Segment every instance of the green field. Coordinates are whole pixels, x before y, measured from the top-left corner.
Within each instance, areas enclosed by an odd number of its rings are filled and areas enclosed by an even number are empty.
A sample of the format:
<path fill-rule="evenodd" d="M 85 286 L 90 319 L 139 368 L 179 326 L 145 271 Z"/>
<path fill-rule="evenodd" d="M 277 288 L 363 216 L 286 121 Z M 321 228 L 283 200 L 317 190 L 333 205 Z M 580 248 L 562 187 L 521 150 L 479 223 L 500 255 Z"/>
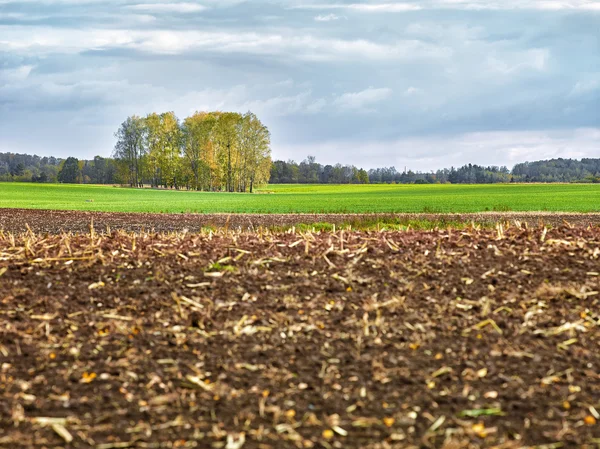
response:
<path fill-rule="evenodd" d="M 216 193 L 135 189 L 108 186 L 31 184 L 19 183 L 0 183 L 0 208 L 16 208 L 135 212 L 178 213 L 188 212 L 209 213 L 336 213 L 401 212 L 454 213 L 496 211 L 539 211 L 600 212 L 600 185 L 588 184 L 550 184 L 442 185 L 271 185 L 254 194 Z"/>

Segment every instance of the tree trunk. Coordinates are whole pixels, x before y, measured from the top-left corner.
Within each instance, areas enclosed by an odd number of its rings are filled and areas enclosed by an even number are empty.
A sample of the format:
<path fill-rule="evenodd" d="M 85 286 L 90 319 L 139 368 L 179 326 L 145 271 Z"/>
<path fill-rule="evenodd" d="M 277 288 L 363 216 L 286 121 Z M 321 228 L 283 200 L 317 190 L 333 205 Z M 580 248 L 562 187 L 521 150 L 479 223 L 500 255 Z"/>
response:
<path fill-rule="evenodd" d="M 231 156 L 231 143 L 227 143 L 228 153 L 228 171 L 227 186 L 227 190 L 228 192 L 232 192 L 232 187 L 233 189 L 232 182 L 232 177 Z"/>

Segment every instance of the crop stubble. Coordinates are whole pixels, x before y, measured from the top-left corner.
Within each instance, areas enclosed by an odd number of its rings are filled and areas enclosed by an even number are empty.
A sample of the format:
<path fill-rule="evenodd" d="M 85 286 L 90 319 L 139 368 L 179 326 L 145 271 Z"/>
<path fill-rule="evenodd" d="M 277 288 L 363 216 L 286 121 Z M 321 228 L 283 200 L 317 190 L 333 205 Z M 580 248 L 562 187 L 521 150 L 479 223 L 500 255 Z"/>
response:
<path fill-rule="evenodd" d="M 397 214 L 166 214 L 68 211 L 56 210 L 5 209 L 0 208 L 0 229 L 13 232 L 22 232 L 28 230 L 41 233 L 86 232 L 92 227 L 99 232 L 105 231 L 109 228 L 134 232 L 147 231 L 168 232 L 185 230 L 195 232 L 207 227 L 252 230 L 260 227 L 277 228 L 289 227 L 300 224 L 311 224 L 326 223 L 338 225 L 353 224 L 360 228 L 362 224 L 385 223 L 409 223 L 413 221 L 425 221 L 438 224 L 475 223 L 489 225 L 505 222 L 520 222 L 535 226 L 541 224 L 552 226 L 559 226 L 568 223 L 579 226 L 600 225 L 600 213 L 507 212 L 499 212 L 448 214 L 405 213 Z"/>
<path fill-rule="evenodd" d="M 521 447 L 542 444 L 569 447 L 596 447 L 600 437 L 600 347 L 599 282 L 600 230 L 592 228 L 533 229 L 501 226 L 494 230 L 416 232 L 256 233 L 226 232 L 202 233 L 78 235 L 0 234 L 0 447 L 95 447 L 99 449 L 134 447 L 294 448 Z"/>

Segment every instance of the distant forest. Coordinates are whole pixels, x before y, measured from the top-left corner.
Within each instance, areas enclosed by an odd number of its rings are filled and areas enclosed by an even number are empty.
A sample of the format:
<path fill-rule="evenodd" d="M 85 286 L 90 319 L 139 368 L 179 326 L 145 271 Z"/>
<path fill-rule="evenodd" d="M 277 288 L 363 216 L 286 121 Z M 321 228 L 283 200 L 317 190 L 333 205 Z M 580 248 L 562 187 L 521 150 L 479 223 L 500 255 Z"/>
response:
<path fill-rule="evenodd" d="M 339 184 L 350 183 L 354 184 L 369 183 L 429 184 L 440 183 L 463 184 L 481 184 L 523 182 L 535 182 L 550 183 L 555 182 L 596 183 L 600 182 L 600 159 L 586 159 L 578 160 L 561 158 L 541 161 L 519 163 L 511 170 L 504 166 L 484 166 L 468 164 L 458 168 L 453 167 L 439 170 L 435 172 L 404 171 L 400 172 L 394 167 L 377 168 L 366 171 L 350 165 L 322 165 L 316 162 L 314 157 L 309 157 L 300 163 L 292 161 L 275 161 L 271 170 L 270 184 L 287 183 L 332 183 Z"/>
<path fill-rule="evenodd" d="M 457 168 L 444 169 L 427 173 L 409 170 L 400 172 L 393 167 L 388 167 L 366 170 L 350 165 L 322 165 L 310 156 L 299 163 L 292 161 L 274 161 L 271 168 L 269 182 L 273 184 L 288 183 L 356 184 L 377 183 L 431 184 L 436 183 L 447 183 L 458 184 L 528 182 L 600 183 L 600 158 L 578 160 L 561 158 L 541 161 L 519 163 L 511 171 L 507 167 L 483 166 L 470 164 Z M 0 181 L 9 182 L 73 183 L 94 184 L 130 184 L 129 172 L 119 171 L 118 160 L 97 156 L 92 160 L 79 160 L 72 157 L 64 159 L 8 153 L 0 153 Z"/>

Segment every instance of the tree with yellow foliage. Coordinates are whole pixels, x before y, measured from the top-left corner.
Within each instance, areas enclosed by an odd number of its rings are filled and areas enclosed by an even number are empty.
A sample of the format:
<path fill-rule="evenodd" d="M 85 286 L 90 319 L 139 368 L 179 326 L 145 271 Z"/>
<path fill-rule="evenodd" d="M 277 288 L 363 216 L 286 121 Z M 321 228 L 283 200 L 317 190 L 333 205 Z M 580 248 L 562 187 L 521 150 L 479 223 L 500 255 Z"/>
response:
<path fill-rule="evenodd" d="M 129 180 L 131 186 L 142 186 L 146 183 L 155 188 L 161 187 L 178 189 L 183 188 L 208 191 L 253 192 L 254 185 L 268 183 L 272 163 L 270 155 L 270 132 L 252 112 L 243 115 L 235 112 L 197 112 L 180 122 L 173 112 L 160 114 L 152 113 L 143 118 L 130 117 L 123 124 L 116 135 L 118 139 L 114 154 L 124 178 Z"/>

